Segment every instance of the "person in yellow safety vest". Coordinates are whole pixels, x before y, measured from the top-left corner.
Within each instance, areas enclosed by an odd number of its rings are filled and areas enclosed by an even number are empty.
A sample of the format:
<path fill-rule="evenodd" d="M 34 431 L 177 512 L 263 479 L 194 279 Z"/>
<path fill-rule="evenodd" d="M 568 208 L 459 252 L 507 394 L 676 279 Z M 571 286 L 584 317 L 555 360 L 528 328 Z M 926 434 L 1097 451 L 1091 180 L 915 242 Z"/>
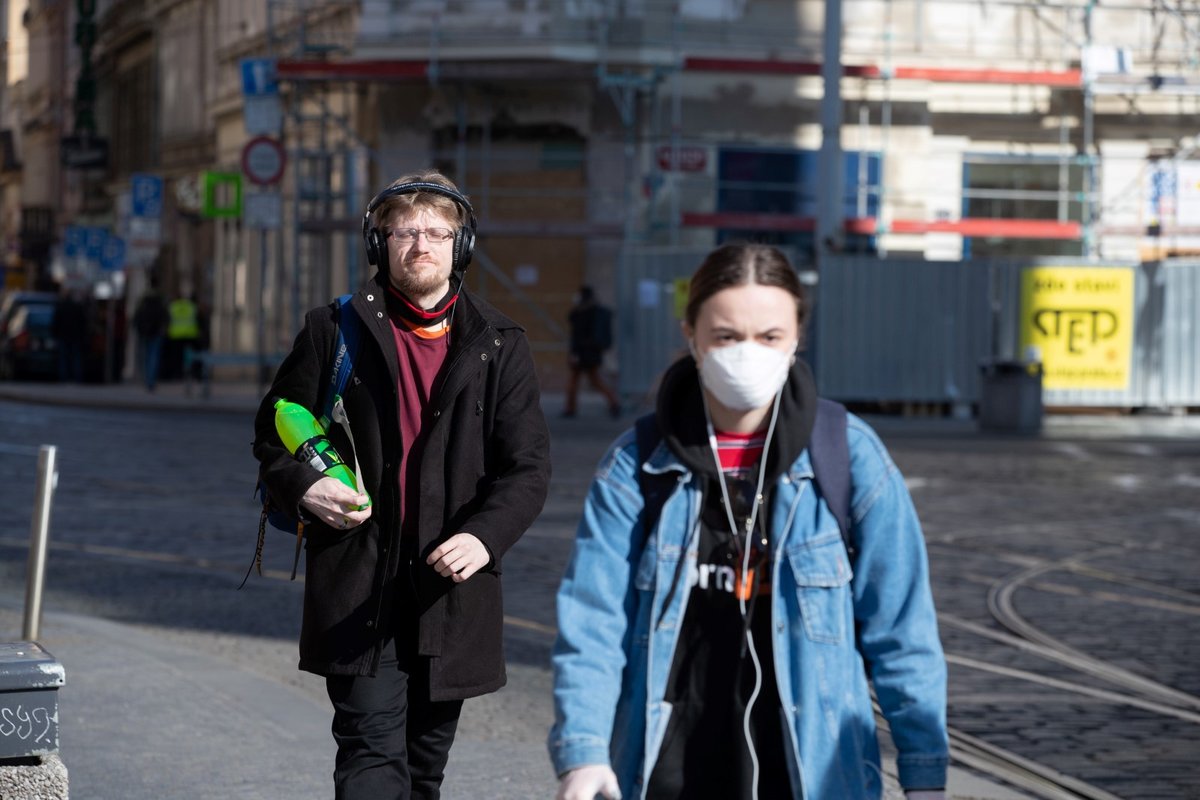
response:
<path fill-rule="evenodd" d="M 184 377 L 184 371 L 190 363 L 193 351 L 200 334 L 198 311 L 194 297 L 186 297 L 180 296 L 170 302 L 168 309 L 167 352 L 163 371 L 166 377 L 176 379 Z"/>

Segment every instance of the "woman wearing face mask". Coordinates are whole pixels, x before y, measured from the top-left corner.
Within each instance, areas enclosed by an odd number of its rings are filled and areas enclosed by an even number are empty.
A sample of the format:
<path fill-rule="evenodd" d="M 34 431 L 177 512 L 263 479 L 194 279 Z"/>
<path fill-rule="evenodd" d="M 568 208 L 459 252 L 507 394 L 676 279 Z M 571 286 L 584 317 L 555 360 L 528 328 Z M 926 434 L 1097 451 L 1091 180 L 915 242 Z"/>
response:
<path fill-rule="evenodd" d="M 897 748 L 899 779 L 910 800 L 943 798 L 948 756 L 945 722 L 945 666 L 937 631 L 921 530 L 902 478 L 873 430 L 852 415 L 848 420 L 851 550 L 843 540 L 835 515 L 815 482 L 808 447 L 818 404 L 812 374 L 797 356 L 807 309 L 797 276 L 781 252 L 769 246 L 738 244 L 715 249 L 692 277 L 683 330 L 691 353 L 666 370 L 657 401 L 658 445 L 642 455 L 633 430 L 620 437 L 601 461 L 587 497 L 573 555 L 558 595 L 559 636 L 554 653 L 556 721 L 547 744 L 560 781 L 558 800 L 714 798 L 865 800 L 882 795 L 882 781 L 869 677 Z M 643 493 L 638 470 L 676 478 L 649 531 L 642 529 Z"/>

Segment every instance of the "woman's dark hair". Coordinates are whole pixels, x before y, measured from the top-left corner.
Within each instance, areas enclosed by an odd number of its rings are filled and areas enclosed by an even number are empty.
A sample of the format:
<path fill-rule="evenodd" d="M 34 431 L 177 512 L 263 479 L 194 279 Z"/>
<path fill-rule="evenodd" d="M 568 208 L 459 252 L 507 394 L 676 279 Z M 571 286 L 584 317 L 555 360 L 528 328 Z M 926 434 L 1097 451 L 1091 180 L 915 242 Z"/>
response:
<path fill-rule="evenodd" d="M 687 323 L 694 327 L 701 306 L 713 295 L 727 288 L 750 284 L 778 287 L 792 294 L 796 301 L 798 327 L 802 344 L 809 310 L 804 290 L 794 269 L 784 254 L 778 249 L 769 245 L 746 243 L 730 243 L 717 248 L 709 254 L 691 278 L 685 316 Z"/>

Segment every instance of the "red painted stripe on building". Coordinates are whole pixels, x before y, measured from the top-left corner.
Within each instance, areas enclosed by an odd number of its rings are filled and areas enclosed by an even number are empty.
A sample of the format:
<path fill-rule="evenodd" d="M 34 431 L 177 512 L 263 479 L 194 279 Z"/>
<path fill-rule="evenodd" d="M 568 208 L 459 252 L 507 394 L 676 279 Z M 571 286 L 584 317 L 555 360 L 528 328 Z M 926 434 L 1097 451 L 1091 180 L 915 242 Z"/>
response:
<path fill-rule="evenodd" d="M 305 79 L 420 79 L 428 76 L 428 61 L 369 60 L 358 61 L 282 60 L 277 63 L 276 71 L 279 78 L 296 80 Z M 1077 87 L 1083 82 L 1080 70 L 1053 71 L 1037 70 L 969 69 L 925 67 L 897 67 L 894 72 L 895 79 L 925 80 L 934 82 L 980 84 L 1014 84 Z M 684 61 L 684 69 L 691 71 L 804 76 L 820 76 L 822 65 L 818 62 L 688 57 Z M 876 65 L 843 65 L 843 75 L 847 77 L 882 78 L 884 72 Z"/>
<path fill-rule="evenodd" d="M 919 67 L 896 67 L 894 77 L 898 79 L 925 80 L 936 82 L 962 83 L 1010 84 L 1038 85 L 1068 87 L 1078 87 L 1082 85 L 1082 74 L 1080 70 L 1053 71 L 1036 70 L 968 69 Z"/>
<path fill-rule="evenodd" d="M 955 233 L 969 237 L 1020 238 L 1076 240 L 1082 237 L 1081 223 L 1043 220 L 1013 219 L 966 218 L 967 219 L 939 221 L 897 220 L 892 222 L 889 232 L 902 234 L 940 233 Z M 813 232 L 817 226 L 814 218 L 788 215 L 759 213 L 722 212 L 718 213 L 684 213 L 681 218 L 682 226 L 789 232 Z M 875 218 L 851 218 L 844 221 L 845 232 L 871 236 L 877 232 Z"/>
<path fill-rule="evenodd" d="M 276 74 L 279 79 L 301 80 L 306 79 L 413 79 L 426 78 L 428 73 L 428 61 L 372 60 L 352 61 L 281 60 L 276 63 Z"/>
<path fill-rule="evenodd" d="M 1018 219 L 965 218 L 958 220 L 934 221 L 904 220 L 894 220 L 890 227 L 890 232 L 907 234 L 930 233 L 955 233 L 970 237 L 1013 238 L 1073 240 L 1082 238 L 1082 224 L 1075 222 L 1059 222 L 1050 220 Z"/>
<path fill-rule="evenodd" d="M 1035 70 L 970 69 L 927 67 L 896 67 L 893 76 L 897 79 L 920 80 L 949 83 L 1015 84 L 1078 87 L 1082 84 L 1081 70 L 1052 71 Z M 786 61 L 770 59 L 731 59 L 690 57 L 684 59 L 684 70 L 694 71 L 807 76 L 819 76 L 822 71 L 820 62 Z M 850 77 L 883 78 L 883 69 L 875 65 L 843 65 L 843 76 Z"/>

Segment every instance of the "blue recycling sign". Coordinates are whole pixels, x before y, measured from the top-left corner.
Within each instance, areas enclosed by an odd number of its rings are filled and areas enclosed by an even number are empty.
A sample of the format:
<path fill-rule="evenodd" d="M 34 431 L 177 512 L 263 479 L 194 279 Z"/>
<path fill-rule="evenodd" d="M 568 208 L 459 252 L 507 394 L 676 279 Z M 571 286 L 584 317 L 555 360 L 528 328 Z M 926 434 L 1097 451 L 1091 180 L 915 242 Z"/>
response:
<path fill-rule="evenodd" d="M 163 202 L 163 178 L 159 176 L 150 174 L 133 174 L 131 178 L 131 212 L 133 217 L 152 218 L 158 218 L 162 216 Z"/>

